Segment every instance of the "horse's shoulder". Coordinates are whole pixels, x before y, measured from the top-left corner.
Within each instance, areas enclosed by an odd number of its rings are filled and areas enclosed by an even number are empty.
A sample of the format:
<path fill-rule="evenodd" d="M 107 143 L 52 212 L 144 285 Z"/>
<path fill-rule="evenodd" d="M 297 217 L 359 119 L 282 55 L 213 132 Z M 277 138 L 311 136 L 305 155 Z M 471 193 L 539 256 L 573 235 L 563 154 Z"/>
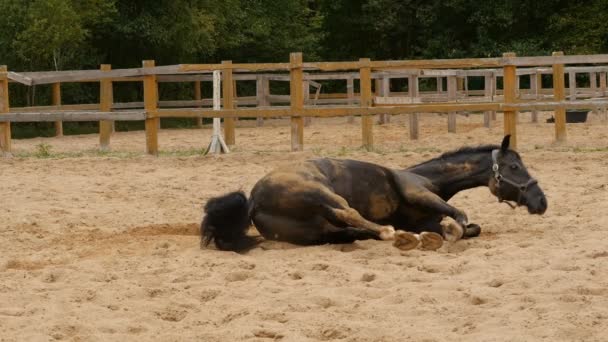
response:
<path fill-rule="evenodd" d="M 432 182 L 427 178 L 423 176 L 407 171 L 397 170 L 390 170 L 398 190 L 405 196 L 429 191 L 433 186 Z"/>

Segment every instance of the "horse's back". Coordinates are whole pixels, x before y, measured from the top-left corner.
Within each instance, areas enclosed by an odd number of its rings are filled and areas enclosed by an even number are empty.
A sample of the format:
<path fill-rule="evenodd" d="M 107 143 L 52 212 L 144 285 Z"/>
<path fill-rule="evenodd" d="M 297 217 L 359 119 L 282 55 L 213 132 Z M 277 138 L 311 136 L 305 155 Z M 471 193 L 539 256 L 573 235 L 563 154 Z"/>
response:
<path fill-rule="evenodd" d="M 357 210 L 362 216 L 372 220 L 381 220 L 386 219 L 399 207 L 399 195 L 395 188 L 391 170 L 375 164 L 352 160 L 343 160 L 323 158 L 308 161 L 293 166 L 276 169 L 265 176 L 255 185 L 252 191 L 252 198 L 258 206 L 277 209 L 282 208 L 294 213 L 305 214 L 307 208 L 302 208 L 303 196 L 307 203 L 342 207 L 343 203 L 320 203 L 329 199 L 333 201 L 337 196 L 327 196 L 329 191 L 345 200 L 347 205 Z"/>

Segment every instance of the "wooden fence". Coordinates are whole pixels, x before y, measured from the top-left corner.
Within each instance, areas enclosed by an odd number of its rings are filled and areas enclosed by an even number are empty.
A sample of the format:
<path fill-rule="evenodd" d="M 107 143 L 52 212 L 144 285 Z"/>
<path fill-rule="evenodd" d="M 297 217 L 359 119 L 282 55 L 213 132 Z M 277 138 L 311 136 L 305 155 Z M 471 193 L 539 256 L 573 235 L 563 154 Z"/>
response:
<path fill-rule="evenodd" d="M 100 149 L 109 149 L 114 120 L 145 120 L 146 152 L 157 156 L 159 148 L 158 133 L 161 118 L 197 118 L 202 125 L 202 118 L 223 117 L 226 143 L 233 146 L 236 142 L 235 118 L 257 118 L 260 125 L 266 117 L 289 117 L 291 121 L 291 149 L 298 152 L 304 148 L 303 134 L 306 118 L 348 116 L 351 123 L 353 116 L 361 116 L 362 145 L 367 148 L 373 147 L 373 115 L 380 115 L 380 122 L 387 122 L 391 115 L 410 114 L 410 138 L 418 138 L 418 113 L 435 112 L 448 113 L 448 132 L 456 132 L 456 112 L 484 112 L 484 123 L 488 128 L 497 111 L 504 112 L 504 134 L 512 134 L 512 146 L 517 146 L 517 112 L 527 110 L 533 112 L 532 119 L 537 121 L 536 110 L 551 110 L 555 112 L 555 140 L 566 141 L 565 111 L 569 108 L 603 109 L 608 106 L 606 82 L 608 55 L 587 55 L 565 56 L 559 51 L 550 56 L 517 57 L 512 53 L 506 53 L 500 58 L 385 61 L 372 61 L 364 58 L 354 62 L 304 62 L 301 53 L 291 53 L 289 63 L 271 63 L 241 64 L 225 61 L 220 64 L 186 64 L 156 67 L 153 61 L 144 61 L 142 68 L 112 70 L 109 65 L 102 65 L 100 70 L 19 73 L 8 72 L 6 66 L 0 67 L 0 149 L 4 152 L 11 152 L 11 137 L 10 122 L 55 121 L 57 135 L 62 135 L 62 121 L 100 121 Z M 27 85 L 52 84 L 52 106 L 9 108 L 9 80 Z M 100 82 L 100 104 L 61 105 L 61 84 L 67 82 Z M 187 101 L 158 101 L 158 82 L 195 82 L 195 99 Z M 125 103 L 113 103 L 112 86 L 113 82 L 143 82 L 143 102 Z M 212 110 L 210 99 L 201 99 L 200 82 L 211 81 L 211 73 L 215 70 L 222 71 L 222 110 Z M 346 80 L 347 90 L 346 94 L 320 94 L 322 80 Z M 256 96 L 240 97 L 236 93 L 236 81 L 256 81 Z M 290 82 L 290 95 L 271 95 L 269 89 L 269 81 Z M 390 79 L 403 78 L 408 80 L 408 93 L 390 92 Z M 436 91 L 419 91 L 419 79 L 436 78 Z M 484 90 L 468 90 L 468 77 L 484 77 Z M 576 88 L 576 73 L 588 73 L 590 80 L 589 88 Z M 543 88 L 541 79 L 545 73 L 553 76 L 553 88 Z M 526 76 L 530 77 L 530 89 L 520 89 L 519 79 Z M 565 73 L 569 76 L 569 96 L 566 100 Z M 359 93 L 354 92 L 354 79 L 360 80 Z M 498 78 L 503 78 L 503 89 L 496 87 Z M 447 78 L 445 91 L 442 83 Z M 316 91 L 310 93 L 311 85 Z"/>

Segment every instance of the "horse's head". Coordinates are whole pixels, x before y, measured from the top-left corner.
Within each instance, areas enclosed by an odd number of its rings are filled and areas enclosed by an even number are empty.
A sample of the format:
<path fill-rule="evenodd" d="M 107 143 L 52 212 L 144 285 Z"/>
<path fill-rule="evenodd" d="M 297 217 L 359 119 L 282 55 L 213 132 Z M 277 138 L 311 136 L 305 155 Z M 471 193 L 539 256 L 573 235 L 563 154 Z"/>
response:
<path fill-rule="evenodd" d="M 518 153 L 509 149 L 510 135 L 504 137 L 501 148 L 492 151 L 492 168 L 493 176 L 490 181 L 489 187 L 492 193 L 501 201 L 512 201 L 517 203 L 517 205 L 525 205 L 529 213 L 542 215 L 547 209 L 547 202 L 544 193 L 535 179 L 530 175 Z"/>

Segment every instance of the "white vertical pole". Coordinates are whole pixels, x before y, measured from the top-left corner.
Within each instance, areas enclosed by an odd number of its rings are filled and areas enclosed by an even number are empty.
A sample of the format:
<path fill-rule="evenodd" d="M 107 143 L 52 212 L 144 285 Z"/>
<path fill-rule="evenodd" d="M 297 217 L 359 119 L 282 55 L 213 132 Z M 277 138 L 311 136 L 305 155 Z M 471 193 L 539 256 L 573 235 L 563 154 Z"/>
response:
<path fill-rule="evenodd" d="M 212 140 L 207 151 L 208 152 L 214 153 L 218 154 L 223 152 L 228 153 L 230 152 L 221 134 L 221 118 L 213 118 L 213 131 Z M 213 70 L 213 111 L 221 111 L 221 95 L 220 91 L 221 87 L 221 74 L 219 70 Z"/>

